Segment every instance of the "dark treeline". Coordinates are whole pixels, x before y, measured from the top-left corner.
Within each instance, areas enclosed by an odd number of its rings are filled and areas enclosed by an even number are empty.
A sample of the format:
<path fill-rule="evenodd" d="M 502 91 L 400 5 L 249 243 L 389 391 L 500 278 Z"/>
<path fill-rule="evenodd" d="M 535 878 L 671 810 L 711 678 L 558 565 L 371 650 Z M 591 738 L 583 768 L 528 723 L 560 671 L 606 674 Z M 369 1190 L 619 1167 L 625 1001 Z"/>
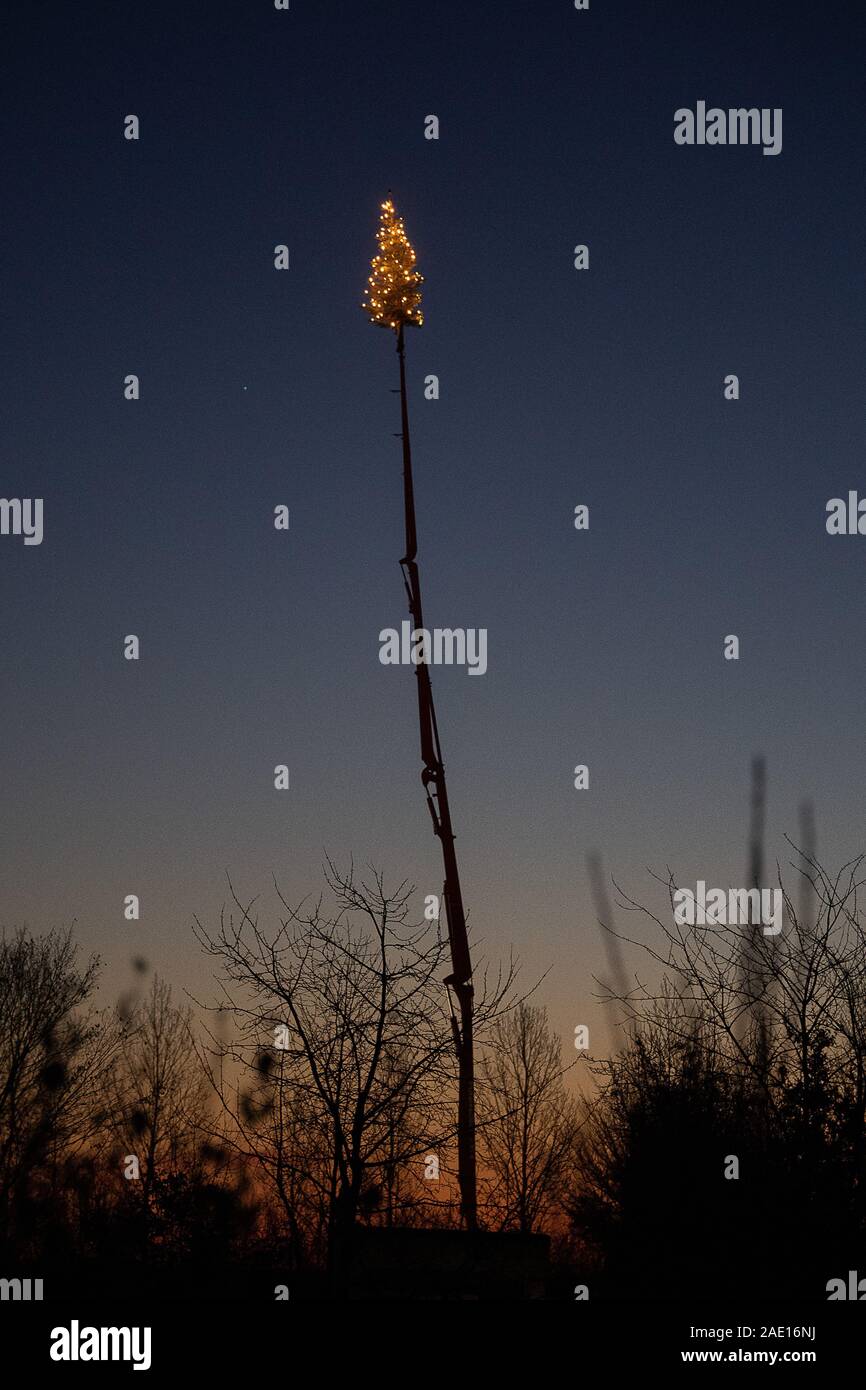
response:
<path fill-rule="evenodd" d="M 622 894 L 619 906 L 652 921 L 659 946 L 641 945 L 661 982 L 654 990 L 638 984 L 621 1003 L 630 1016 L 627 1047 L 600 1068 L 601 1093 L 588 1112 L 578 1145 L 578 1184 L 570 1209 L 573 1226 L 596 1256 L 599 1293 L 632 1298 L 753 1297 L 827 1299 L 829 1282 L 866 1267 L 866 929 L 858 904 L 860 858 L 831 878 L 811 855 L 798 855 L 796 903 L 779 876 L 785 923 L 777 935 L 758 927 L 679 923 L 674 909 L 676 885 L 668 879 L 671 912 L 658 917 Z"/>
<path fill-rule="evenodd" d="M 410 922 L 410 885 L 388 889 L 380 873 L 362 880 L 327 863 L 324 896 L 293 908 L 276 892 L 277 918 L 266 923 L 234 894 L 217 924 L 194 924 L 216 978 L 213 998 L 186 1002 L 139 963 L 141 989 L 112 1008 L 97 1007 L 98 960 L 82 961 L 71 932 L 9 933 L 0 941 L 0 1277 L 41 1276 L 49 1298 L 82 1291 L 213 1298 L 328 1296 L 339 1290 L 339 1252 L 356 1226 L 452 1227 L 458 1224 L 454 1160 L 455 1069 L 446 989 L 448 947 L 436 921 Z M 809 859 L 797 906 L 785 892 L 785 929 L 778 935 L 653 916 L 652 946 L 639 941 L 657 984 L 616 991 L 626 1022 L 617 1054 L 582 1066 L 585 1095 L 574 1097 L 545 1011 L 519 994 L 513 963 L 476 972 L 479 1055 L 477 1107 L 481 1222 L 489 1231 L 548 1232 L 554 1256 L 549 1292 L 554 1296 L 626 1299 L 745 1296 L 827 1298 L 827 1281 L 866 1266 L 864 1188 L 866 1129 L 866 938 L 857 905 L 859 861 L 832 878 Z M 651 917 L 643 906 L 623 897 L 620 906 Z"/>

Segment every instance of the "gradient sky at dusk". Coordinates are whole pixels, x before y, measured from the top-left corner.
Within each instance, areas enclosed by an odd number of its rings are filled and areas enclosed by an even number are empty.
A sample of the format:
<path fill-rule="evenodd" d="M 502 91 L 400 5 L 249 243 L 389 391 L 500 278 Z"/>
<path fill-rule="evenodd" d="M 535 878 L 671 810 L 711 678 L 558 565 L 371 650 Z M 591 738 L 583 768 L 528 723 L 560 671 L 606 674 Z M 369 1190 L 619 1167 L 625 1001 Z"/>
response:
<path fill-rule="evenodd" d="M 442 867 L 422 795 L 413 674 L 378 663 L 378 631 L 405 618 L 395 341 L 359 311 L 381 200 L 391 188 L 425 274 L 425 325 L 407 345 L 425 619 L 429 625 L 488 628 L 488 674 L 436 668 L 433 677 L 469 920 L 494 959 L 516 947 L 527 981 L 554 967 L 539 995 L 564 1033 L 599 1016 L 591 976 L 604 968 L 584 862 L 593 847 L 629 891 L 655 900 L 645 866 L 726 885 L 744 883 L 749 761 L 756 750 L 768 758 L 768 851 L 783 856 L 804 796 L 815 802 L 820 854 L 833 866 L 866 847 L 862 817 L 866 538 L 826 536 L 826 500 L 865 488 L 862 17 L 851 4 L 593 0 L 587 14 L 557 3 L 293 3 L 285 14 L 266 1 L 11 6 L 5 31 L 3 496 L 45 498 L 44 544 L 1 537 L 3 676 L 1 922 L 42 929 L 76 919 L 82 943 L 107 957 L 106 988 L 120 988 L 139 952 L 179 987 L 209 991 L 189 919 L 218 913 L 228 870 L 242 895 L 267 894 L 273 872 L 289 897 L 317 890 L 323 849 L 439 891 Z M 783 153 L 674 145 L 674 110 L 696 105 L 783 107 Z M 141 894 L 142 922 L 123 922 L 123 895 Z M 722 660 L 724 634 L 740 635 L 740 663 Z M 140 635 L 141 661 L 123 661 L 122 637 Z M 290 765 L 291 791 L 273 791 L 274 764 Z M 275 504 L 291 508 L 290 533 L 273 531 Z M 590 271 L 573 270 L 574 244 L 590 245 Z M 572 768 L 589 763 L 590 791 L 573 790 Z M 123 400 L 123 378 L 140 375 L 142 400 Z M 141 141 L 123 140 L 125 114 L 140 116 Z M 574 532 L 573 508 L 590 505 L 590 532 Z M 723 377 L 740 375 L 741 400 L 723 400 Z M 291 270 L 273 269 L 275 244 L 289 244 Z M 441 400 L 424 400 L 425 374 L 440 375 Z M 441 119 L 439 142 L 423 139 L 427 113 Z"/>

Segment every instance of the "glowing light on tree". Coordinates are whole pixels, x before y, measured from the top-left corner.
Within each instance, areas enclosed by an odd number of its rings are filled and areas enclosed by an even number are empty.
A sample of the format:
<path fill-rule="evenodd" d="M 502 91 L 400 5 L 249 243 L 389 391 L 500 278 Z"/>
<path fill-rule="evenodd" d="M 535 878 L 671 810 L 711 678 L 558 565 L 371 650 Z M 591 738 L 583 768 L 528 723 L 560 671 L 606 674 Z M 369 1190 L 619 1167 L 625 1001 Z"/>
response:
<path fill-rule="evenodd" d="M 362 308 L 367 312 L 372 322 L 398 331 L 402 325 L 422 326 L 423 318 L 420 287 L 424 278 L 415 268 L 416 254 L 405 232 L 403 221 L 397 214 L 392 200 L 388 198 L 381 206 L 380 223 L 377 233 L 379 252 L 373 259 Z"/>

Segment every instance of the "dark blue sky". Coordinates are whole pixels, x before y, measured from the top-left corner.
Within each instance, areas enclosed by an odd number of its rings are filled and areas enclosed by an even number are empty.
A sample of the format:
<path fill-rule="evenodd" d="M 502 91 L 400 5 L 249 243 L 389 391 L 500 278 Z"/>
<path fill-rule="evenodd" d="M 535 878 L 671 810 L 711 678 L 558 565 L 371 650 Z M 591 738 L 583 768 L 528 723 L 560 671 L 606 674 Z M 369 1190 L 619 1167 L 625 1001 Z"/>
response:
<path fill-rule="evenodd" d="M 44 497 L 44 544 L 1 536 L 3 667 L 1 921 L 43 927 L 77 918 L 83 942 L 106 955 L 116 984 L 138 951 L 180 985 L 203 988 L 189 917 L 219 911 L 227 869 L 243 893 L 266 892 L 274 872 L 290 896 L 316 888 L 322 851 L 372 861 L 434 893 L 442 872 L 420 786 L 413 676 L 378 664 L 378 630 L 403 620 L 400 462 L 393 339 L 359 312 L 381 199 L 391 188 L 425 274 L 425 326 L 407 341 L 422 573 L 428 624 L 488 628 L 488 674 L 433 671 L 467 905 L 491 956 L 517 947 L 529 978 L 555 967 L 542 993 L 564 1034 L 599 1013 L 589 1002 L 601 960 L 583 859 L 591 847 L 637 896 L 654 897 L 644 867 L 672 864 L 682 881 L 743 882 L 749 758 L 760 749 L 769 763 L 769 850 L 783 855 L 803 797 L 815 800 L 820 850 L 831 865 L 861 851 L 866 538 L 826 536 L 826 499 L 864 492 L 862 18 L 852 4 L 592 0 L 588 14 L 557 3 L 311 3 L 149 3 L 12 5 L 5 27 L 3 496 Z M 673 111 L 697 104 L 783 108 L 784 149 L 677 147 Z M 143 643 L 138 664 L 122 660 L 122 636 L 134 631 Z M 123 923 L 122 898 L 141 894 L 142 922 Z M 722 660 L 724 634 L 740 635 L 740 663 Z M 291 791 L 272 790 L 274 764 L 290 765 Z M 590 764 L 590 791 L 572 789 L 575 763 Z M 292 510 L 288 535 L 271 527 L 278 502 Z M 573 270 L 574 244 L 590 245 L 590 271 Z M 273 270 L 274 244 L 289 244 L 291 270 Z M 742 399 L 723 400 L 723 376 L 738 373 Z M 141 376 L 141 401 L 122 399 L 128 372 Z M 573 531 L 577 503 L 591 506 L 590 532 Z M 424 401 L 425 374 L 440 375 L 441 400 Z M 141 140 L 123 140 L 125 114 L 140 116 Z M 428 113 L 441 121 L 439 142 L 423 138 Z"/>

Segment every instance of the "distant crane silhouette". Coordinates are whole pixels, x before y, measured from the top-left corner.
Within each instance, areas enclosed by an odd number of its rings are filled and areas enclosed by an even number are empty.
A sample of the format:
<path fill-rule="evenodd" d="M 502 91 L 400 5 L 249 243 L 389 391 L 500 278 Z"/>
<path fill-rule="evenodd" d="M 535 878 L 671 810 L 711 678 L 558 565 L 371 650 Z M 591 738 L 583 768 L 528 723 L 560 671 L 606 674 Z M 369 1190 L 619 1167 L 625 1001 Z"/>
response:
<path fill-rule="evenodd" d="M 613 912 L 603 871 L 602 855 L 597 851 L 590 851 L 587 856 L 587 866 L 593 900 L 607 959 L 608 979 L 605 983 L 609 991 L 611 982 L 614 988 L 613 998 L 606 1001 L 607 1022 L 612 1054 L 619 1049 L 619 1034 L 623 1023 L 613 1000 L 618 999 L 624 1002 L 628 994 L 628 981 L 619 939 L 613 930 Z"/>

